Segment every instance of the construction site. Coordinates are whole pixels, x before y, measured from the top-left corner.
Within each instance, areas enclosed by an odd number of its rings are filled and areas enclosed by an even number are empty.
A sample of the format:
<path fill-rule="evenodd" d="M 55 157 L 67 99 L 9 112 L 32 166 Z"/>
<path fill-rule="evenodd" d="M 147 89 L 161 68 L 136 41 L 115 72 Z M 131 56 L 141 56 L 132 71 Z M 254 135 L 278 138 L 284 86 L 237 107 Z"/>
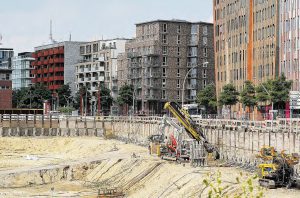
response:
<path fill-rule="evenodd" d="M 290 197 L 299 197 L 299 148 L 300 137 L 298 127 L 300 120 L 295 120 L 289 123 L 279 120 L 270 123 L 229 120 L 209 120 L 192 118 L 174 103 L 167 103 L 165 107 L 170 112 L 170 116 L 158 117 L 72 117 L 59 119 L 43 116 L 0 116 L 0 197 Z"/>

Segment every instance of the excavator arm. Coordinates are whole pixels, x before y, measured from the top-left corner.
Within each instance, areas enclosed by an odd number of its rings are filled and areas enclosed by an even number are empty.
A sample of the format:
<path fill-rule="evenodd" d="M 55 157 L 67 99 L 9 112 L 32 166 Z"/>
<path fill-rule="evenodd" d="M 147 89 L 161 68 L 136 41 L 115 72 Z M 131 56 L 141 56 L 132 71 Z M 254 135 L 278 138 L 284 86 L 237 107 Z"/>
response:
<path fill-rule="evenodd" d="M 164 109 L 169 110 L 173 115 L 183 126 L 190 137 L 198 141 L 203 143 L 204 147 L 208 153 L 213 153 L 215 154 L 215 158 L 218 159 L 219 157 L 219 153 L 217 148 L 208 142 L 208 141 L 202 129 L 196 125 L 196 124 L 191 118 L 187 111 L 186 111 L 180 107 L 177 103 L 173 102 L 167 102 L 164 107 Z"/>

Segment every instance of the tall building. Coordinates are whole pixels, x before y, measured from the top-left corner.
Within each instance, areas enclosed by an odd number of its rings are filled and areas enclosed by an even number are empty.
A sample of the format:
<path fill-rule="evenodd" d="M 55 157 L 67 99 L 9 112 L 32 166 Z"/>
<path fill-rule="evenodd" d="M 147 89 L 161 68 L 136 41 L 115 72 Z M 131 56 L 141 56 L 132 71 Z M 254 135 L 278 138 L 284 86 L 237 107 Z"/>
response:
<path fill-rule="evenodd" d="M 30 64 L 36 59 L 32 58 L 32 53 L 30 52 L 22 52 L 24 53 L 19 53 L 18 56 L 13 57 L 12 62 L 12 88 L 15 89 L 19 89 L 23 87 L 28 87 L 32 84 L 32 80 L 34 77 L 33 73 L 32 75 L 32 70 L 35 68 Z"/>
<path fill-rule="evenodd" d="M 183 88 L 183 82 L 185 88 L 183 100 L 184 103 L 194 103 L 196 100 L 196 93 L 207 85 L 214 82 L 214 64 L 213 41 L 213 24 L 202 22 L 193 23 L 181 20 L 156 20 L 147 22 L 136 24 L 136 38 L 126 43 L 126 52 L 128 59 L 128 63 L 129 69 L 128 73 L 130 81 L 136 91 L 136 111 L 143 113 L 161 113 L 163 106 L 166 101 L 175 101 L 181 103 Z M 184 82 L 186 74 L 187 76 L 185 83 Z"/>
<path fill-rule="evenodd" d="M 96 113 L 99 85 L 102 83 L 111 90 L 112 97 L 116 99 L 118 92 L 117 71 L 118 69 L 117 64 L 117 60 L 118 54 L 125 52 L 125 44 L 128 39 L 120 38 L 116 38 L 118 39 L 101 40 L 85 43 L 80 45 L 80 54 L 81 58 L 75 66 L 76 68 L 76 82 L 77 90 L 84 86 L 88 89 L 92 96 L 91 101 L 92 108 L 90 109 L 92 114 Z"/>
<path fill-rule="evenodd" d="M 279 1 L 275 0 L 262 1 L 260 0 L 242 0 L 238 1 L 234 0 L 229 0 L 225 1 L 219 0 L 213 0 L 214 4 L 214 27 L 215 57 L 215 64 L 216 83 L 217 97 L 225 84 L 232 83 L 240 92 L 243 88 L 244 81 L 249 80 L 257 84 L 273 78 L 279 74 Z M 242 109 L 234 109 L 238 111 Z"/>
<path fill-rule="evenodd" d="M 11 59 L 14 55 L 14 53 L 13 49 L 9 48 L 0 48 L 0 109 L 7 109 L 12 108 L 12 83 L 11 79 L 12 71 L 11 63 Z"/>
<path fill-rule="evenodd" d="M 52 44 L 35 47 L 35 51 L 32 55 L 35 60 L 31 65 L 35 67 L 32 73 L 35 77 L 31 80 L 34 83 L 44 84 L 48 89 L 55 93 L 60 86 L 64 84 L 69 84 L 73 94 L 76 92 L 75 77 L 75 73 L 76 71 L 74 66 L 80 59 L 80 46 L 84 42 L 64 41 L 66 42 L 58 42 L 60 43 L 53 42 Z"/>
<path fill-rule="evenodd" d="M 280 0 L 281 5 L 280 8 L 280 67 L 280 72 L 285 74 L 288 80 L 293 80 L 293 84 L 292 91 L 300 91 L 299 80 L 300 82 L 300 64 L 299 60 L 300 42 L 299 36 L 300 32 L 300 4 L 299 0 Z"/>

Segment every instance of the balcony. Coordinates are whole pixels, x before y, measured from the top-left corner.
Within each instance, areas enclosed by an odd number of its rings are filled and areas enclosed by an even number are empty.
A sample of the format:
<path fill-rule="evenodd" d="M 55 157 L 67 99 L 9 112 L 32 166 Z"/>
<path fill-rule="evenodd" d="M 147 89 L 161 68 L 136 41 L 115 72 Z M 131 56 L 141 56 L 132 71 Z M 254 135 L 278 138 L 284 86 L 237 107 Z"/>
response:
<path fill-rule="evenodd" d="M 54 80 L 57 81 L 63 81 L 64 80 L 64 76 L 54 76 Z"/>
<path fill-rule="evenodd" d="M 99 66 L 101 67 L 98 66 L 96 67 L 92 67 L 91 70 L 93 72 L 104 71 L 104 66 Z"/>
<path fill-rule="evenodd" d="M 91 72 L 91 68 L 90 67 L 88 68 L 84 68 L 84 72 Z"/>
<path fill-rule="evenodd" d="M 130 67 L 133 68 L 141 68 L 142 67 L 141 64 L 133 62 L 133 63 L 130 64 Z"/>
<path fill-rule="evenodd" d="M 138 57 L 142 57 L 142 56 L 141 52 L 128 52 L 127 54 L 127 58 L 133 58 Z"/>
<path fill-rule="evenodd" d="M 43 73 L 48 73 L 48 69 L 46 67 L 44 70 L 43 68 Z"/>
<path fill-rule="evenodd" d="M 53 71 L 55 70 L 51 67 L 52 68 L 49 68 L 48 72 L 51 73 L 55 72 Z"/>
<path fill-rule="evenodd" d="M 143 64 L 145 65 L 143 66 L 148 67 L 160 67 L 160 64 L 155 62 L 147 62 Z"/>
<path fill-rule="evenodd" d="M 192 89 L 193 90 L 197 88 L 196 84 L 188 84 L 187 87 L 187 89 Z"/>
<path fill-rule="evenodd" d="M 64 72 L 64 67 L 55 67 L 54 70 L 54 72 Z"/>
<path fill-rule="evenodd" d="M 49 54 L 49 50 L 45 50 L 44 52 L 44 56 L 48 56 Z"/>
<path fill-rule="evenodd" d="M 53 55 L 53 53 L 54 53 L 52 49 L 49 50 L 49 55 Z"/>
<path fill-rule="evenodd" d="M 41 74 L 42 73 L 42 69 L 40 69 L 36 70 L 37 75 L 38 74 Z"/>
<path fill-rule="evenodd" d="M 38 61 L 37 64 L 38 65 L 42 65 L 42 61 Z"/>
<path fill-rule="evenodd" d="M 38 52 L 37 55 L 38 57 L 42 57 L 43 55 L 43 53 L 42 52 Z"/>
<path fill-rule="evenodd" d="M 54 58 L 54 63 L 64 63 L 64 58 Z"/>
<path fill-rule="evenodd" d="M 145 99 L 148 100 L 160 100 L 160 97 L 150 94 L 149 95 L 145 95 Z"/>
<path fill-rule="evenodd" d="M 52 76 L 48 78 L 50 82 L 51 81 L 54 81 L 54 77 Z"/>
<path fill-rule="evenodd" d="M 53 59 L 49 59 L 48 63 L 49 61 L 49 64 L 53 64 L 54 62 L 54 60 Z"/>
<path fill-rule="evenodd" d="M 161 73 L 155 72 L 151 73 L 146 73 L 145 76 L 147 78 L 160 78 L 161 77 Z"/>
<path fill-rule="evenodd" d="M 197 63 L 187 63 L 187 67 L 196 67 L 197 65 Z"/>

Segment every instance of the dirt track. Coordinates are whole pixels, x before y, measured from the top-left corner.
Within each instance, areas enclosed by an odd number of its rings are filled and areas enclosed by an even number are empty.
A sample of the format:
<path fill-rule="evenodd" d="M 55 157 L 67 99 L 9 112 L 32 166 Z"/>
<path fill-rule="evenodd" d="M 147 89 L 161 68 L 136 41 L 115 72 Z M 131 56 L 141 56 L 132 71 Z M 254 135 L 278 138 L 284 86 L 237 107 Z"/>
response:
<path fill-rule="evenodd" d="M 202 180 L 206 178 L 208 173 L 214 173 L 218 170 L 222 172 L 222 180 L 224 184 L 228 186 L 228 195 L 232 195 L 240 191 L 236 184 L 236 178 L 243 172 L 243 178 L 247 173 L 234 168 L 219 168 L 215 167 L 197 168 L 190 167 L 189 164 L 176 164 L 175 162 L 163 161 L 154 156 L 149 156 L 146 148 L 128 144 L 113 140 L 105 140 L 98 138 L 63 138 L 0 138 L 0 197 L 45 197 L 49 196 L 58 197 L 95 197 L 99 188 L 109 187 L 118 187 L 123 189 L 127 197 L 199 197 L 201 193 L 205 198 L 209 190 L 205 189 Z M 277 189 L 265 192 L 266 197 L 300 197 L 300 190 Z"/>

